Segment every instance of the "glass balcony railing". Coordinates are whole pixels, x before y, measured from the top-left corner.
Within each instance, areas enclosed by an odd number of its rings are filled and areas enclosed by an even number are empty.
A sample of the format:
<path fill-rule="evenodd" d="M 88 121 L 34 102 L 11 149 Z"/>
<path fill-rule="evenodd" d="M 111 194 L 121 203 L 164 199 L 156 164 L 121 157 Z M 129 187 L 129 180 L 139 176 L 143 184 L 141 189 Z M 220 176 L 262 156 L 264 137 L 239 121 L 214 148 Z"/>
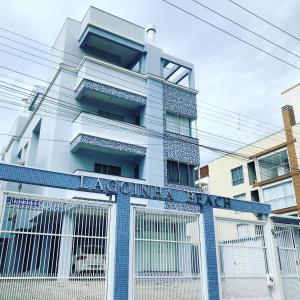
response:
<path fill-rule="evenodd" d="M 295 195 L 291 195 L 289 196 L 283 197 L 267 201 L 264 203 L 271 205 L 272 211 L 286 208 L 294 206 L 296 206 L 296 202 Z"/>

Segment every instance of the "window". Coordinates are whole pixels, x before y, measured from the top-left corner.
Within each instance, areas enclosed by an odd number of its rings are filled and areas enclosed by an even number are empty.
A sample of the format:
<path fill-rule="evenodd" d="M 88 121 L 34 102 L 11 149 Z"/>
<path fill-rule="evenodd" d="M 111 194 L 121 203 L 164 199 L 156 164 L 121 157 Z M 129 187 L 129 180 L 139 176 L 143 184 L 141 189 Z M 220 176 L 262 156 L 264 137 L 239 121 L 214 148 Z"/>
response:
<path fill-rule="evenodd" d="M 121 168 L 116 166 L 112 166 L 98 163 L 95 163 L 94 168 L 94 172 L 104 174 L 119 176 L 121 176 Z"/>
<path fill-rule="evenodd" d="M 289 163 L 288 158 L 287 149 L 285 149 L 278 152 L 276 152 L 266 157 L 259 159 L 258 160 L 260 176 L 262 181 L 265 180 L 288 174 L 290 171 Z"/>
<path fill-rule="evenodd" d="M 124 121 L 124 117 L 120 115 L 114 114 L 109 112 L 101 111 L 103 110 L 98 110 L 98 115 L 105 118 L 118 121 Z"/>
<path fill-rule="evenodd" d="M 236 168 L 231 170 L 232 180 L 232 182 L 233 186 L 234 186 L 244 183 L 243 169 L 242 166 Z"/>
<path fill-rule="evenodd" d="M 246 200 L 246 193 L 244 193 L 237 195 L 233 196 L 234 199 L 242 200 Z"/>
<path fill-rule="evenodd" d="M 188 136 L 192 136 L 191 119 L 188 118 L 183 116 L 178 115 L 173 113 L 167 112 L 166 115 L 166 130 L 170 132 L 182 135 Z"/>
<path fill-rule="evenodd" d="M 260 199 L 258 190 L 254 190 L 252 191 L 251 192 L 251 201 L 256 202 L 260 202 Z"/>
<path fill-rule="evenodd" d="M 296 204 L 295 196 L 294 191 L 293 184 L 291 180 L 285 182 L 267 187 L 266 187 L 262 189 L 264 202 L 271 204 L 272 208 L 272 210 L 275 210 L 293 206 L 297 205 Z"/>
<path fill-rule="evenodd" d="M 252 185 L 256 183 L 257 182 L 256 173 L 255 162 L 253 161 L 248 163 L 247 162 L 248 174 L 249 180 L 249 184 Z"/>
<path fill-rule="evenodd" d="M 139 165 L 136 165 L 134 168 L 134 177 L 135 179 L 139 179 L 139 172 L 140 174 L 139 168 L 140 170 Z"/>
<path fill-rule="evenodd" d="M 195 181 L 194 170 L 195 166 L 193 165 L 189 165 L 187 164 L 174 161 L 167 161 L 167 174 L 168 182 L 182 185 L 191 186 L 195 186 Z"/>

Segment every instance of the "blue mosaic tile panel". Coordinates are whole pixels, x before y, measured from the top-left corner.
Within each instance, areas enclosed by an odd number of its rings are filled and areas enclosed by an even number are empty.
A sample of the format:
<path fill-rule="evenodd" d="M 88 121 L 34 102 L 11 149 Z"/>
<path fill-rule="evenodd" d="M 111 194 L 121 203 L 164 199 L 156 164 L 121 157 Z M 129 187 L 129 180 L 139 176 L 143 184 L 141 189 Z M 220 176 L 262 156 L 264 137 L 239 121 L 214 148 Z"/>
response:
<path fill-rule="evenodd" d="M 167 85 L 163 85 L 163 100 L 165 109 L 171 112 L 175 113 L 192 118 L 197 118 L 197 113 L 196 96 L 195 94 L 182 89 Z"/>
<path fill-rule="evenodd" d="M 141 105 L 146 105 L 146 97 L 141 95 L 137 94 L 124 90 L 104 84 L 89 80 L 85 79 L 84 79 L 81 84 L 78 90 L 81 91 L 84 89 L 86 90 L 90 90 L 103 93 L 121 98 L 128 101 L 132 101 Z M 78 93 L 81 94 L 81 92 Z"/>
<path fill-rule="evenodd" d="M 124 143 L 112 140 L 81 134 L 71 143 L 71 149 L 75 149 L 77 148 L 79 144 L 84 144 L 93 146 L 98 147 L 119 151 L 122 151 L 142 156 L 146 156 L 146 147 L 136 145 L 132 144 Z"/>
<path fill-rule="evenodd" d="M 198 139 L 178 135 L 172 133 L 166 132 L 164 140 L 164 155 L 166 160 L 173 160 L 182 162 L 195 165 L 200 165 L 200 159 L 199 148 L 198 143 L 199 143 Z"/>

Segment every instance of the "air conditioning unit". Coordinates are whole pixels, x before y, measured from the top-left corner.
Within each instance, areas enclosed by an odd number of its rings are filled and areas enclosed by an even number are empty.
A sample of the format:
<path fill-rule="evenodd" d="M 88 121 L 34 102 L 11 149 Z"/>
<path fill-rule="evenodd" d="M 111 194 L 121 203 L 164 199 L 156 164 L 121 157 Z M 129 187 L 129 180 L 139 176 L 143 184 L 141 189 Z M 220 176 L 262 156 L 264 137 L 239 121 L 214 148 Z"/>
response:
<path fill-rule="evenodd" d="M 17 164 L 23 166 L 25 165 L 25 160 L 23 159 L 18 159 L 16 163 Z"/>

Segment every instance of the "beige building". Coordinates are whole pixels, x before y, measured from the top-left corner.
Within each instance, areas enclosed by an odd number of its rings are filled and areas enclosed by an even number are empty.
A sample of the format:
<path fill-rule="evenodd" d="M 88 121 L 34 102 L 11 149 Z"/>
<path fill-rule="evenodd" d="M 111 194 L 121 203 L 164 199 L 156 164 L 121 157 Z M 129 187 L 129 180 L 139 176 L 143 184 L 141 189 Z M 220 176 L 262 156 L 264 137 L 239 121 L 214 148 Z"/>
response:
<path fill-rule="evenodd" d="M 300 121 L 300 84 L 290 88 L 282 93 L 286 105 L 282 107 L 282 113 L 284 129 L 258 141 L 239 149 L 231 155 L 226 155 L 211 162 L 200 170 L 200 183 L 208 184 L 208 192 L 212 194 L 247 200 L 267 203 L 271 205 L 273 212 L 281 214 L 293 216 L 300 215 L 300 173 L 299 168 L 300 146 L 300 123 L 296 123 L 296 117 Z"/>

